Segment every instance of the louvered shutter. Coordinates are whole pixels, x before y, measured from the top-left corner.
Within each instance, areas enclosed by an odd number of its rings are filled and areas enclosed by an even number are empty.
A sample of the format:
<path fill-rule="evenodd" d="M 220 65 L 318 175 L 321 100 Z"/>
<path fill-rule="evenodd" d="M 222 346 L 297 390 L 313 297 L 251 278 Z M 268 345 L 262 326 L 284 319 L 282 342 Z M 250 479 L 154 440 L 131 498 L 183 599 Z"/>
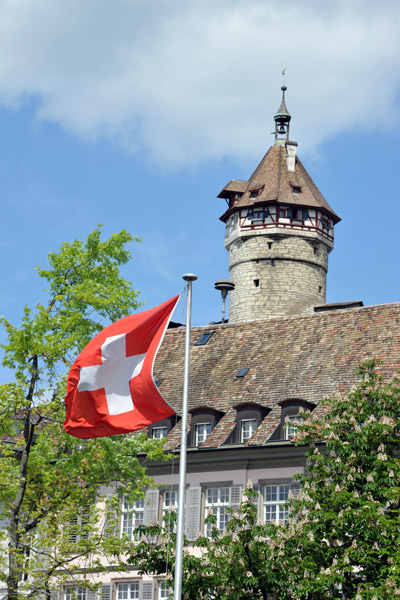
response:
<path fill-rule="evenodd" d="M 151 580 L 147 581 L 141 581 L 139 595 L 139 599 L 142 600 L 153 600 L 154 596 L 154 582 Z"/>
<path fill-rule="evenodd" d="M 200 529 L 201 498 L 202 491 L 201 487 L 194 486 L 187 489 L 186 496 L 186 511 L 185 532 L 189 541 L 193 541 L 197 539 Z"/>
<path fill-rule="evenodd" d="M 242 487 L 239 485 L 234 485 L 229 488 L 229 506 L 234 509 L 238 508 L 240 506 L 241 500 L 241 493 Z"/>
<path fill-rule="evenodd" d="M 103 584 L 101 590 L 100 596 L 100 600 L 111 600 L 112 584 Z"/>
<path fill-rule="evenodd" d="M 73 518 L 69 523 L 70 534 L 69 532 L 69 542 L 75 544 L 78 540 L 78 536 L 77 532 L 78 528 L 78 517 Z"/>
<path fill-rule="evenodd" d="M 60 589 L 52 589 L 51 591 L 50 589 L 51 600 L 59 600 L 60 596 Z M 3 597 L 1 591 L 3 590 L 0 590 L 0 600 L 6 600 L 7 596 L 7 590 L 4 590 L 5 595 Z"/>
<path fill-rule="evenodd" d="M 299 481 L 292 481 L 290 482 L 289 491 L 289 497 L 293 498 L 293 499 L 297 498 L 301 490 L 301 486 Z"/>
<path fill-rule="evenodd" d="M 158 522 L 159 514 L 159 489 L 155 490 L 147 490 L 145 496 L 144 510 L 143 517 L 143 521 L 144 525 L 155 524 L 153 523 Z"/>
<path fill-rule="evenodd" d="M 159 490 L 147 490 L 145 495 L 145 499 L 143 517 L 143 524 L 146 525 L 154 524 L 159 522 Z M 150 544 L 157 544 L 157 536 L 148 536 L 147 539 Z"/>
<path fill-rule="evenodd" d="M 86 600 L 97 600 L 97 592 L 92 590 L 87 590 L 86 596 Z"/>

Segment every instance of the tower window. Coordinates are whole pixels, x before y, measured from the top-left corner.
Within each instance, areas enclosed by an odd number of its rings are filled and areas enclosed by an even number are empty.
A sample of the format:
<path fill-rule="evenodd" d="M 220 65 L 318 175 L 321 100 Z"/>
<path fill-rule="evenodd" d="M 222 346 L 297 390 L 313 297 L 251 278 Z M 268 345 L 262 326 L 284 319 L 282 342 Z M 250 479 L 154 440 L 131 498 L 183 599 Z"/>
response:
<path fill-rule="evenodd" d="M 254 282 L 255 287 L 259 287 L 259 279 L 255 279 Z"/>
<path fill-rule="evenodd" d="M 330 221 L 325 217 L 321 217 L 321 227 L 324 229 L 330 230 L 332 226 Z"/>

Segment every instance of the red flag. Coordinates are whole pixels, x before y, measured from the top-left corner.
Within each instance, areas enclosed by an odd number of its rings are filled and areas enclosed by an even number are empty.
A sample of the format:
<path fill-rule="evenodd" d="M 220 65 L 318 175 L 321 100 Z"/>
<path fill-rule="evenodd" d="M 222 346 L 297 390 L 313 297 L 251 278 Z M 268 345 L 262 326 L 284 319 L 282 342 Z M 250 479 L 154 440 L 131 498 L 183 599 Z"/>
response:
<path fill-rule="evenodd" d="M 153 365 L 158 350 L 173 312 L 179 299 L 178 296 L 153 309 L 124 318 L 107 327 L 92 339 L 72 365 L 67 382 L 65 430 L 76 437 L 86 439 L 120 434 L 138 430 L 175 413 L 171 406 L 164 400 L 153 380 Z"/>

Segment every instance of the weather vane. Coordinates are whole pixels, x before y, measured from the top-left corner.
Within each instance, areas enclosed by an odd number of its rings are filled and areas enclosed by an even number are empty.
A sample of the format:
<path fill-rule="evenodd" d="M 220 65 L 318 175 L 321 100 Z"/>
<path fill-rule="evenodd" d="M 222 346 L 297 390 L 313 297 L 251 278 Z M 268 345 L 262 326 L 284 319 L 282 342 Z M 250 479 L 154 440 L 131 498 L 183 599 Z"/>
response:
<path fill-rule="evenodd" d="M 285 85 L 285 79 L 286 69 L 285 67 L 282 71 L 283 81 L 283 85 Z"/>

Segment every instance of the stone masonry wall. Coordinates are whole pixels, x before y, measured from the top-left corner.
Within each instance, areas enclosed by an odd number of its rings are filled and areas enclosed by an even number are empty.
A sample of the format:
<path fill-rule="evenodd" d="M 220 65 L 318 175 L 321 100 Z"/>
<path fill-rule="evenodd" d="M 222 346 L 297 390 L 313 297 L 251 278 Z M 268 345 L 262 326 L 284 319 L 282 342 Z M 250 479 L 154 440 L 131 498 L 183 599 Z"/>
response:
<path fill-rule="evenodd" d="M 243 237 L 229 247 L 229 259 L 230 277 L 236 288 L 230 295 L 229 322 L 234 323 L 275 316 L 306 314 L 312 313 L 314 306 L 325 303 L 326 291 L 326 278 L 329 249 L 318 239 L 303 238 L 297 235 Z"/>

